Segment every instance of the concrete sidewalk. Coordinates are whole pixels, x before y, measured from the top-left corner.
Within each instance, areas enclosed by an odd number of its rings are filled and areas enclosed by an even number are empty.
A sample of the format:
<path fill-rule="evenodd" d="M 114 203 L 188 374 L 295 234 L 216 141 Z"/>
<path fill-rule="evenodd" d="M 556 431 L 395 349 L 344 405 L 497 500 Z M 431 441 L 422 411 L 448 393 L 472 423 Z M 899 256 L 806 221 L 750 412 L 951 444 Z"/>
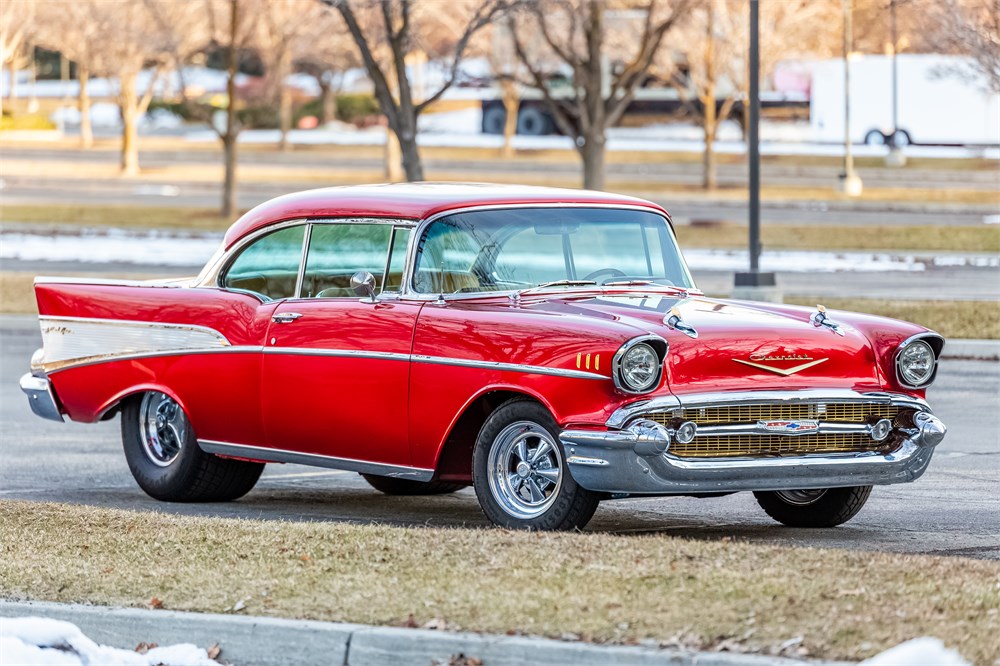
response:
<path fill-rule="evenodd" d="M 800 664 L 834 664 L 838 662 L 806 662 L 787 658 L 724 652 L 712 653 L 650 647 L 615 646 L 553 640 L 536 637 L 491 635 L 246 616 L 192 613 L 175 611 L 101 607 L 45 602 L 0 601 L 0 618 L 36 616 L 72 622 L 95 642 L 130 650 L 141 642 L 163 645 L 190 643 L 205 648 L 218 643 L 222 650 L 220 659 L 235 666 L 283 666 L 287 664 L 322 664 L 332 666 L 379 666 L 389 664 L 463 664 L 480 663 L 484 666 L 519 666 L 538 663 L 550 665 L 591 666 L 793 666 Z"/>

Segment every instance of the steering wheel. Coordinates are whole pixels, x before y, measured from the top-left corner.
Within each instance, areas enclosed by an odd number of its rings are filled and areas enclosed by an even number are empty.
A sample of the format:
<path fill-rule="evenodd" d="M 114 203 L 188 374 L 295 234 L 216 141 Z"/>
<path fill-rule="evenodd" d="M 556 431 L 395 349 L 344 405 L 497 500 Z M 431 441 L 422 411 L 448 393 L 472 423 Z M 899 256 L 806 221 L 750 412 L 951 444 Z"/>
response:
<path fill-rule="evenodd" d="M 609 267 L 596 270 L 584 276 L 583 280 L 593 280 L 597 283 L 596 277 L 605 274 L 609 274 L 609 277 L 627 277 L 627 273 L 615 268 Z"/>

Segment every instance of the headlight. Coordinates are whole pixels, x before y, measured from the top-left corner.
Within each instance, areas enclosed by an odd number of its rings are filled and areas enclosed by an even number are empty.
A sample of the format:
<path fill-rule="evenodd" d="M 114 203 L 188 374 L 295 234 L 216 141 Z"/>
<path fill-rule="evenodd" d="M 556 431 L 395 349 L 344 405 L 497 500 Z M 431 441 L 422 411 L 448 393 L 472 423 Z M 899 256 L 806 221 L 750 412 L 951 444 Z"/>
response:
<path fill-rule="evenodd" d="M 626 350 L 619 360 L 617 370 L 617 377 L 620 382 L 620 387 L 629 392 L 639 393 L 651 390 L 659 380 L 661 363 L 657 354 L 651 346 L 645 343 L 636 343 Z"/>
<path fill-rule="evenodd" d="M 930 382 L 934 374 L 936 362 L 934 351 L 928 343 L 921 340 L 915 340 L 904 346 L 897 355 L 897 370 L 899 378 L 904 385 L 911 387 L 920 387 Z"/>

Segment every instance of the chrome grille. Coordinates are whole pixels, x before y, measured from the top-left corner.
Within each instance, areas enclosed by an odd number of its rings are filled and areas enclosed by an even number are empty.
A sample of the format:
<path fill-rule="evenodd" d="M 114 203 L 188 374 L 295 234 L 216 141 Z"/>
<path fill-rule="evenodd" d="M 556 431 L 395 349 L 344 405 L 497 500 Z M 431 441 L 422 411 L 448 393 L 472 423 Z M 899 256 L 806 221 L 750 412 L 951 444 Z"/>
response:
<path fill-rule="evenodd" d="M 863 423 L 873 419 L 894 419 L 900 410 L 897 406 L 883 404 L 849 403 L 798 403 L 796 404 L 752 404 L 683 409 L 681 419 L 693 421 L 699 425 L 708 425 L 775 420 L 817 420 L 834 422 Z M 648 414 L 648 418 L 666 425 L 674 416 L 670 413 Z"/>
<path fill-rule="evenodd" d="M 885 442 L 876 442 L 865 434 L 850 433 L 852 434 L 820 434 L 802 435 L 793 437 L 769 434 L 753 435 L 734 435 L 697 437 L 688 444 L 673 442 L 669 450 L 672 455 L 684 458 L 741 457 L 750 456 L 787 455 L 874 451 L 884 448 Z"/>
<path fill-rule="evenodd" d="M 799 420 L 814 420 L 823 423 L 862 424 L 889 418 L 897 428 L 904 420 L 906 410 L 890 404 L 855 402 L 817 402 L 808 403 L 742 404 L 683 408 L 679 410 L 647 413 L 641 417 L 671 428 L 684 421 L 691 421 L 702 427 L 729 425 L 745 425 L 749 428 L 755 427 L 758 421 Z M 793 436 L 768 433 L 742 433 L 729 435 L 698 435 L 692 442 L 685 444 L 673 441 L 669 449 L 671 455 L 684 458 L 706 458 L 863 452 L 884 450 L 886 442 L 876 442 L 866 433 L 817 433 Z"/>

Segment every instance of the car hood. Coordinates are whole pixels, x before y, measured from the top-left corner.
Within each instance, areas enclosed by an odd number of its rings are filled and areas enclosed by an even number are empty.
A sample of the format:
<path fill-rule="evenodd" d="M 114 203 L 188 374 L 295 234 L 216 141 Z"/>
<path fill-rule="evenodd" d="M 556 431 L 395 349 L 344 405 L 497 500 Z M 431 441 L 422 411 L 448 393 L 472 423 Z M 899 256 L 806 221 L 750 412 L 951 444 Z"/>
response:
<path fill-rule="evenodd" d="M 665 367 L 670 388 L 675 394 L 739 390 L 794 390 L 808 388 L 849 388 L 857 390 L 882 390 L 885 383 L 870 342 L 864 334 L 846 323 L 841 325 L 842 336 L 827 327 L 816 327 L 809 321 L 809 308 L 784 308 L 784 312 L 776 312 L 751 302 L 720 300 L 702 297 L 680 298 L 674 295 L 629 293 L 625 294 L 550 299 L 531 305 L 532 309 L 546 310 L 585 318 L 613 319 L 634 329 L 636 335 L 651 333 L 665 338 L 670 343 Z M 695 339 L 664 323 L 673 308 L 680 313 L 682 321 L 698 333 Z"/>

